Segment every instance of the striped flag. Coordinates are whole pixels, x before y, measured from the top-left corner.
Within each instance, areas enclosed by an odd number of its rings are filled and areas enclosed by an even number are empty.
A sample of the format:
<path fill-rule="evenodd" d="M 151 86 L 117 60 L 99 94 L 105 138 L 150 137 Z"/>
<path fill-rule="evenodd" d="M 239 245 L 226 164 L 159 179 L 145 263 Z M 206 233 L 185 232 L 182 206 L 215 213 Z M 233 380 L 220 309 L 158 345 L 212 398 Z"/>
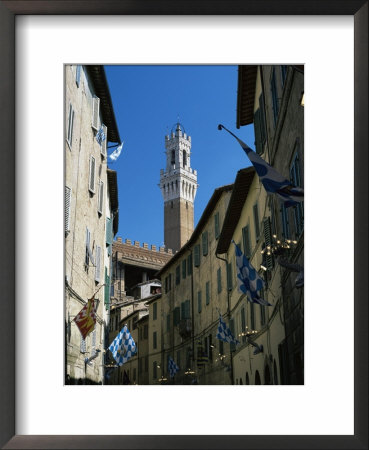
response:
<path fill-rule="evenodd" d="M 301 202 L 304 201 L 304 190 L 300 187 L 298 187 L 285 178 L 277 171 L 265 161 L 245 143 L 229 130 L 221 124 L 217 125 L 219 130 L 224 129 L 230 133 L 239 143 L 247 155 L 254 167 L 257 174 L 265 189 L 269 193 L 275 193 L 284 203 L 286 207 L 292 206 Z"/>
<path fill-rule="evenodd" d="M 132 356 L 136 354 L 137 348 L 135 343 L 126 325 L 125 325 L 113 341 L 109 347 L 109 349 L 117 363 L 120 366 L 129 360 Z"/>
<path fill-rule="evenodd" d="M 120 155 L 121 152 L 124 144 L 124 142 L 123 142 L 108 156 L 110 159 L 110 160 L 115 162 Z"/>
<path fill-rule="evenodd" d="M 247 295 L 248 300 L 252 303 L 257 303 L 261 305 L 268 306 L 273 306 L 265 300 L 260 297 L 257 291 L 260 291 L 264 286 L 264 282 L 257 272 L 248 260 L 236 243 L 232 239 L 232 241 L 235 246 L 237 274 L 238 287 L 240 291 Z"/>
<path fill-rule="evenodd" d="M 106 138 L 106 136 L 104 132 L 103 127 L 102 128 L 101 126 L 96 135 L 96 139 L 100 146 L 102 145 L 102 143 Z"/>
<path fill-rule="evenodd" d="M 83 338 L 85 340 L 89 333 L 94 329 L 96 322 L 96 317 L 97 301 L 96 303 L 94 297 L 90 298 L 84 306 L 74 319 L 74 321 L 79 329 Z"/>
<path fill-rule="evenodd" d="M 171 378 L 173 378 L 178 371 L 180 370 L 178 366 L 174 361 L 171 356 L 170 356 L 168 360 L 168 371 Z"/>
<path fill-rule="evenodd" d="M 220 340 L 228 343 L 232 343 L 236 345 L 240 343 L 237 339 L 235 339 L 232 333 L 229 328 L 223 320 L 221 315 L 219 315 L 219 320 L 218 331 L 216 335 L 216 338 Z"/>

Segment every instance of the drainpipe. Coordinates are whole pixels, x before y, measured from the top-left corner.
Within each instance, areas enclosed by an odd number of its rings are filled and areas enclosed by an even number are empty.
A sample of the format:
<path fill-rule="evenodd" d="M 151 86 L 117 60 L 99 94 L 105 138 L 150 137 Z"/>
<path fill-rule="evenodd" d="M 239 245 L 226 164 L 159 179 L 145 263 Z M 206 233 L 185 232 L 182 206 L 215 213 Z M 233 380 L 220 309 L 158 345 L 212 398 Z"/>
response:
<path fill-rule="evenodd" d="M 232 385 L 234 384 L 233 371 L 233 355 L 231 349 L 230 352 L 230 360 L 231 372 L 230 377 L 231 375 L 231 381 Z M 230 296 L 227 283 L 226 282 L 227 298 L 227 313 L 230 319 Z M 226 275 L 226 279 L 227 281 L 228 260 L 221 257 L 216 253 L 216 257 L 226 263 L 226 272 L 225 270 Z"/>

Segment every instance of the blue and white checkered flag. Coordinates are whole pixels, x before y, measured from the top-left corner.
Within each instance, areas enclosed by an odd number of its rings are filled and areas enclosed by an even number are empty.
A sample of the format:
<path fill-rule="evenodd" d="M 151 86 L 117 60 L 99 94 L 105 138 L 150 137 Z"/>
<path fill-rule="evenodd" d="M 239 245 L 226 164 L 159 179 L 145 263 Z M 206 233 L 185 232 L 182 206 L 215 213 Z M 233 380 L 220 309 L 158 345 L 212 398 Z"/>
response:
<path fill-rule="evenodd" d="M 169 357 L 168 362 L 168 369 L 170 377 L 173 378 L 176 373 L 180 370 L 179 368 L 172 358 L 173 357 Z"/>
<path fill-rule="evenodd" d="M 240 342 L 236 339 L 234 337 L 229 328 L 223 320 L 220 314 L 219 316 L 219 320 L 218 331 L 216 335 L 216 338 L 220 340 L 228 343 L 239 344 Z"/>
<path fill-rule="evenodd" d="M 268 306 L 273 306 L 265 300 L 260 297 L 257 291 L 260 291 L 264 286 L 264 282 L 255 269 L 248 260 L 236 243 L 232 239 L 232 241 L 235 246 L 237 274 L 238 287 L 240 291 L 247 295 L 248 300 L 252 303 L 257 303 L 261 305 Z"/>
<path fill-rule="evenodd" d="M 124 144 L 124 142 L 123 141 L 109 156 L 109 158 L 110 160 L 115 162 L 120 155 L 121 152 Z"/>
<path fill-rule="evenodd" d="M 298 187 L 285 178 L 264 160 L 246 144 L 224 126 L 220 124 L 218 126 L 218 130 L 224 129 L 230 133 L 239 143 L 247 155 L 254 167 L 257 174 L 265 189 L 269 193 L 276 193 L 284 203 L 286 207 L 292 206 L 303 201 L 304 201 L 304 190 L 300 187 Z"/>
<path fill-rule="evenodd" d="M 136 354 L 137 348 L 135 343 L 126 325 L 125 325 L 120 332 L 116 337 L 109 347 L 109 349 L 117 363 L 120 366 L 129 360 L 132 356 Z"/>
<path fill-rule="evenodd" d="M 103 127 L 100 127 L 100 128 L 96 135 L 96 139 L 100 146 L 102 145 L 102 143 L 106 138 L 106 136 L 104 132 Z"/>

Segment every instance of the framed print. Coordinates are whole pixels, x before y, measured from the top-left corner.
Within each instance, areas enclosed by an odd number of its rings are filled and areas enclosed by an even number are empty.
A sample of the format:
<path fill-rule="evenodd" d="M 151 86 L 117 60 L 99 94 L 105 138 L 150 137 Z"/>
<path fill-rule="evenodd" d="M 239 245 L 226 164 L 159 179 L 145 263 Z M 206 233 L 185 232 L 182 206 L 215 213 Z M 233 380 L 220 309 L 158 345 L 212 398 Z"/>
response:
<path fill-rule="evenodd" d="M 5 448 L 348 448 L 368 448 L 367 431 L 367 274 L 368 186 L 367 79 L 368 5 L 366 1 L 318 2 L 278 2 L 278 8 L 270 2 L 195 3 L 175 4 L 159 0 L 154 6 L 141 1 L 131 5 L 126 2 L 2 1 L 1 7 L 1 128 L 3 156 L 1 193 L 7 206 L 2 219 L 2 243 L 5 250 L 1 273 L 4 299 L 1 303 L 1 372 L 0 443 Z M 77 103 L 64 90 L 92 81 L 91 99 L 100 97 L 105 122 L 93 115 L 98 100 L 91 100 L 92 126 L 88 126 L 96 152 L 88 158 L 86 198 L 96 200 L 95 217 L 108 225 L 106 192 L 109 188 L 110 214 L 114 209 L 114 173 L 95 171 L 111 151 L 110 143 L 123 141 L 124 127 L 115 127 L 113 119 L 108 123 L 109 105 L 100 83 L 103 78 L 96 65 L 230 65 L 250 68 L 253 64 L 281 67 L 277 80 L 284 80 L 283 64 L 304 65 L 303 103 L 305 122 L 306 253 L 305 262 L 305 381 L 288 386 L 241 386 L 238 376 L 236 385 L 149 386 L 78 385 L 78 372 L 68 371 L 68 354 L 64 362 L 64 307 L 63 230 L 64 183 L 63 155 L 69 146 L 79 147 L 72 125 L 78 123 Z M 96 241 L 93 233 L 82 226 L 85 271 L 97 287 L 110 276 L 96 263 L 110 246 Z M 200 315 L 211 301 L 206 285 L 196 293 L 195 309 Z M 157 287 L 154 282 L 147 306 L 156 318 Z M 185 167 L 195 167 L 196 149 L 192 160 L 182 150 L 178 159 Z M 173 285 L 185 277 L 182 259 L 181 266 L 173 267 Z M 222 138 L 235 128 L 236 114 L 231 125 L 224 123 L 221 111 L 218 123 L 223 125 Z M 153 118 L 153 112 L 142 103 L 141 125 Z M 206 235 L 202 233 L 199 250 L 202 259 L 208 255 Z M 185 299 L 179 307 L 179 321 L 189 315 Z M 99 372 L 86 362 L 85 368 L 99 384 Z M 279 384 L 271 375 L 262 374 L 261 384 Z M 247 252 L 246 230 L 235 238 Z M 95 340 L 87 336 L 87 345 L 96 348 L 102 339 L 99 334 Z M 119 207 L 119 220 L 129 221 L 129 211 Z M 144 333 L 144 317 L 139 317 L 137 336 Z M 136 368 L 132 365 L 130 375 L 122 373 L 122 381 L 133 378 Z M 197 354 L 208 360 L 210 353 L 196 348 Z M 161 365 L 155 360 L 148 367 L 154 373 Z M 264 72 L 273 87 L 273 69 Z M 202 343 L 208 350 L 212 343 L 208 335 Z M 70 307 L 71 316 L 78 317 L 77 307 Z M 174 354 L 173 359 L 183 361 L 185 354 Z M 292 172 L 297 187 L 300 171 Z M 250 206 L 254 219 L 261 211 Z M 241 85 L 233 87 L 235 101 Z M 254 137 L 261 154 L 260 135 Z M 132 315 L 128 328 L 137 327 Z M 244 362 L 240 356 L 234 373 Z M 208 361 L 198 359 L 197 369 Z M 242 310 L 237 317 L 242 330 Z M 110 138 L 106 148 L 102 135 Z M 143 67 L 142 80 L 149 78 Z M 159 336 L 150 336 L 156 345 Z M 222 86 L 214 87 L 214 97 Z M 297 210 L 291 220 L 300 217 Z M 83 306 L 85 294 L 78 301 Z"/>

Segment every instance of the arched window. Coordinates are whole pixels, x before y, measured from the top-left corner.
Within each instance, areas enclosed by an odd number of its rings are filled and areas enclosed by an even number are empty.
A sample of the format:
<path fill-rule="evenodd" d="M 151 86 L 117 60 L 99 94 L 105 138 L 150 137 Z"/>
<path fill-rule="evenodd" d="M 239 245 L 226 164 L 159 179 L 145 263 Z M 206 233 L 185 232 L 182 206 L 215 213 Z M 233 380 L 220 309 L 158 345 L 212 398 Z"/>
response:
<path fill-rule="evenodd" d="M 175 152 L 173 149 L 171 152 L 171 164 L 174 165 L 175 163 Z"/>
<path fill-rule="evenodd" d="M 243 385 L 243 381 L 241 377 L 240 380 L 240 385 Z"/>
<path fill-rule="evenodd" d="M 250 383 L 249 376 L 247 372 L 246 373 L 246 385 L 249 385 Z"/>
<path fill-rule="evenodd" d="M 261 381 L 260 376 L 258 371 L 256 371 L 255 376 L 255 385 L 261 385 Z"/>
<path fill-rule="evenodd" d="M 183 166 L 184 168 L 187 164 L 187 155 L 186 151 L 183 151 Z"/>

